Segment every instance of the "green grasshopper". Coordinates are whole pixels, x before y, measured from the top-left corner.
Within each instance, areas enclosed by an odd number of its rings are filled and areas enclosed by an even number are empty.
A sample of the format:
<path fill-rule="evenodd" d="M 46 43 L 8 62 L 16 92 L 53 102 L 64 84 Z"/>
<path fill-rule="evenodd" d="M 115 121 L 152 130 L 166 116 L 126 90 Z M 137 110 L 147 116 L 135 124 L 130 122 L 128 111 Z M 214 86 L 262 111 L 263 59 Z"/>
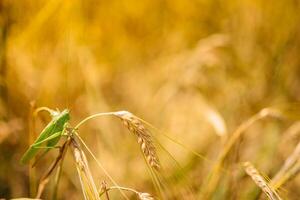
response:
<path fill-rule="evenodd" d="M 49 111 L 52 117 L 52 119 L 48 124 L 43 130 L 33 144 L 30 146 L 21 159 L 21 163 L 25 164 L 38 154 L 39 149 L 47 149 L 45 153 L 47 153 L 49 149 L 51 149 L 55 147 L 55 146 L 59 141 L 64 132 L 67 123 L 70 119 L 69 110 L 66 109 L 61 112 L 52 110 L 50 109 L 43 109 Z M 42 144 L 46 143 L 46 146 Z"/>

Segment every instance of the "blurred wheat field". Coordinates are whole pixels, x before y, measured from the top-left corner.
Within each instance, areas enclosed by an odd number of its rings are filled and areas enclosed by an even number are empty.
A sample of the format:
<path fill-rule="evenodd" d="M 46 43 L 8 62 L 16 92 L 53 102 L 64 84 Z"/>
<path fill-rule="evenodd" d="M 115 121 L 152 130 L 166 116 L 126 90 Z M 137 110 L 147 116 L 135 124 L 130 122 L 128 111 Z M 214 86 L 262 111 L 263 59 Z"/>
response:
<path fill-rule="evenodd" d="M 277 0 L 273 1 L 247 0 L 210 1 L 206 0 L 142 1 L 48 0 L 33 1 L 0 0 L 0 199 L 35 197 L 39 179 L 56 157 L 58 150 L 53 150 L 33 168 L 19 163 L 20 158 L 50 119 L 46 114 L 41 114 L 32 126 L 32 107 L 45 106 L 61 110 L 68 108 L 71 114 L 71 124 L 75 125 L 84 118 L 95 113 L 127 110 L 156 127 L 156 129 L 146 126 L 153 134 L 158 156 L 163 168 L 161 176 L 169 195 L 163 199 L 279 199 L 300 199 L 300 179 L 297 175 L 300 168 L 299 150 L 300 132 L 300 3 L 294 0 Z M 118 120 L 110 116 L 91 121 L 80 128 L 80 135 L 110 175 L 118 184 L 154 195 L 159 198 L 135 137 Z M 83 199 L 80 183 L 71 153 L 67 151 L 58 188 L 58 199 Z M 90 170 L 98 188 L 102 181 L 113 184 L 87 152 Z M 54 182 L 52 178 L 42 194 L 42 199 L 51 199 Z M 110 199 L 123 199 L 118 191 L 110 191 Z M 137 199 L 129 193 L 129 199 Z"/>

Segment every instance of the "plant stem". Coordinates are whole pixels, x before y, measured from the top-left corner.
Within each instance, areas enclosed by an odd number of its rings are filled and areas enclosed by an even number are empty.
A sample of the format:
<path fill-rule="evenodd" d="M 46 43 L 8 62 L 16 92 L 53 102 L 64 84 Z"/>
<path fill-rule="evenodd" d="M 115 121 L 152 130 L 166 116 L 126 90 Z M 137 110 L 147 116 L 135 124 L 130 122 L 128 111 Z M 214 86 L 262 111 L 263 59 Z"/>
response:
<path fill-rule="evenodd" d="M 104 113 L 98 113 L 85 118 L 86 119 L 84 119 L 77 124 L 74 129 L 77 130 L 80 126 L 88 121 L 97 117 L 106 116 L 114 115 L 116 113 L 114 112 L 106 112 Z"/>

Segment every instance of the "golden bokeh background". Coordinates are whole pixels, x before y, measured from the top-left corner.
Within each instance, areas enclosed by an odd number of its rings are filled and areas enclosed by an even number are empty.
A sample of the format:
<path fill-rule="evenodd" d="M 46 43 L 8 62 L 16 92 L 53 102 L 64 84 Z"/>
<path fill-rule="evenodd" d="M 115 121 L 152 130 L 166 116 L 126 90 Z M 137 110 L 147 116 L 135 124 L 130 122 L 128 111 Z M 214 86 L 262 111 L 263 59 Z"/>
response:
<path fill-rule="evenodd" d="M 181 166 L 186 179 L 171 182 L 179 189 L 189 184 L 197 199 L 201 199 L 199 195 L 219 153 L 234 130 L 244 121 L 267 106 L 277 110 L 284 115 L 279 119 L 264 119 L 252 125 L 235 148 L 227 164 L 229 172 L 223 174 L 220 182 L 213 192 L 211 199 L 256 199 L 259 192 L 258 188 L 239 166 L 241 162 L 250 161 L 267 176 L 272 178 L 292 152 L 299 140 L 300 86 L 300 4 L 294 0 L 263 1 L 259 0 L 230 0 L 226 1 L 208 0 L 150 0 L 137 1 L 127 0 L 96 1 L 92 0 L 49 0 L 31 1 L 1 0 L 0 8 L 0 198 L 27 197 L 36 183 L 29 183 L 29 167 L 19 164 L 19 160 L 34 136 L 29 134 L 30 110 L 32 105 L 62 109 L 69 108 L 71 113 L 71 124 L 75 125 L 86 116 L 99 112 L 127 110 L 144 119 L 177 140 L 181 141 L 189 148 L 204 155 L 205 159 L 197 158 L 189 151 L 157 134 L 158 140 L 175 158 Z M 79 132 L 113 178 L 122 185 L 155 193 L 135 139 L 116 119 L 108 117 L 89 122 Z M 83 199 L 73 159 L 70 153 L 66 158 L 59 190 L 59 199 Z M 285 199 L 299 199 L 300 178 L 296 176 L 278 191 Z M 36 168 L 33 180 L 37 180 L 50 164 L 56 154 L 54 149 Z M 97 184 L 107 179 L 91 159 L 90 166 Z M 45 126 L 50 117 L 43 113 L 36 121 L 36 135 Z M 161 158 L 169 172 L 168 177 L 179 172 L 162 152 Z M 46 188 L 44 199 L 50 199 L 51 187 Z M 187 195 L 178 193 L 178 199 L 193 199 Z M 112 199 L 119 199 L 116 194 Z"/>

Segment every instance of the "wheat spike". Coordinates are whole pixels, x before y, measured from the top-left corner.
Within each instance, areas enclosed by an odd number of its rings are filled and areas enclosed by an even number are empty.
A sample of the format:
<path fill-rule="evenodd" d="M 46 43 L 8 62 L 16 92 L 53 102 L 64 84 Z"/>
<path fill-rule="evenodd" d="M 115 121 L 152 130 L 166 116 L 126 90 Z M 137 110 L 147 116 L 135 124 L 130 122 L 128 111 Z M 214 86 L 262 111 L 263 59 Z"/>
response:
<path fill-rule="evenodd" d="M 154 145 L 150 134 L 138 117 L 135 116 L 131 113 L 127 111 L 120 111 L 115 113 L 116 116 L 120 118 L 123 122 L 123 123 L 129 130 L 129 131 L 135 135 L 142 151 L 145 156 L 147 161 L 151 167 L 157 170 L 160 168 L 160 165 L 155 146 Z"/>
<path fill-rule="evenodd" d="M 261 189 L 267 196 L 270 200 L 281 200 L 280 196 L 276 193 L 276 191 L 271 188 L 268 184 L 266 180 L 262 177 L 258 170 L 249 162 L 245 162 L 244 165 L 245 170 L 246 172 Z"/>

